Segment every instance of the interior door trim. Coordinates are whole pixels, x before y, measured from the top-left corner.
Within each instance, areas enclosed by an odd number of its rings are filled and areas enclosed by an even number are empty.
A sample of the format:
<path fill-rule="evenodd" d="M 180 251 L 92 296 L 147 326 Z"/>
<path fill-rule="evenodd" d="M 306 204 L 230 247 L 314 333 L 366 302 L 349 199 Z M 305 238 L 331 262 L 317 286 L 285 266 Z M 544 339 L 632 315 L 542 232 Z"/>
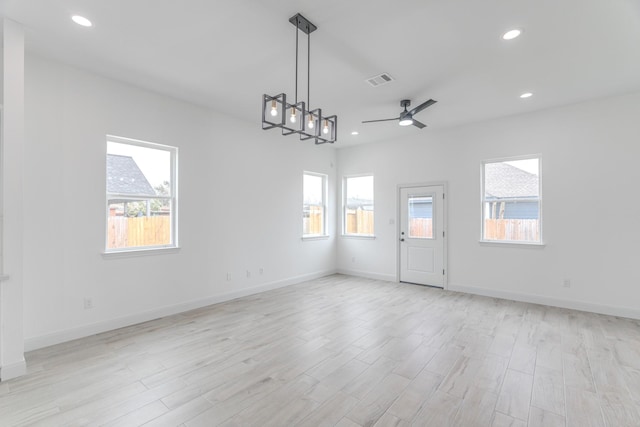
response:
<path fill-rule="evenodd" d="M 448 290 L 448 240 L 449 236 L 448 227 L 448 203 L 449 197 L 447 181 L 435 181 L 431 182 L 427 182 L 404 184 L 398 184 L 396 191 L 396 243 L 396 282 L 400 284 L 401 254 L 401 248 L 400 244 L 401 232 L 401 210 L 402 204 L 401 189 L 420 187 L 442 186 L 444 195 L 443 206 L 443 230 L 444 234 L 443 241 L 443 266 L 444 270 L 443 285 L 443 290 Z"/>

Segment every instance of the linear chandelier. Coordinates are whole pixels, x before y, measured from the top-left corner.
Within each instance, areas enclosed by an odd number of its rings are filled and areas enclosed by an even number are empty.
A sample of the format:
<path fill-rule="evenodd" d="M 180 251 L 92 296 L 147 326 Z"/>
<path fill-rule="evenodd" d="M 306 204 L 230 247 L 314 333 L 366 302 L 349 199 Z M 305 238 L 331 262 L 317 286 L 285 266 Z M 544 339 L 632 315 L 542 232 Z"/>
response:
<path fill-rule="evenodd" d="M 315 144 L 334 143 L 337 138 L 337 116 L 323 116 L 320 107 L 311 111 L 310 96 L 310 34 L 318 28 L 299 13 L 288 19 L 296 28 L 295 82 L 295 96 L 293 104 L 288 102 L 286 94 L 282 93 L 274 96 L 264 94 L 262 102 L 262 126 L 264 130 L 276 128 L 282 129 L 282 135 L 298 134 L 301 140 L 315 139 Z M 298 100 L 298 70 L 299 30 L 307 35 L 307 96 L 306 103 Z"/>

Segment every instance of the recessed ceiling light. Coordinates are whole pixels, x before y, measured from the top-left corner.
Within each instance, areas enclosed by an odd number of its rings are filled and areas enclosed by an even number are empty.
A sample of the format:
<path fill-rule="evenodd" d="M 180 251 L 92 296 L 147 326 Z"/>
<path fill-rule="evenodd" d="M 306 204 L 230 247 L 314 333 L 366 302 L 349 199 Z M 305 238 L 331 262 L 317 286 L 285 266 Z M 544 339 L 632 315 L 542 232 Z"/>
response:
<path fill-rule="evenodd" d="M 520 98 L 525 99 L 530 97 L 534 94 L 530 92 L 525 92 L 520 95 Z"/>
<path fill-rule="evenodd" d="M 512 29 L 503 34 L 502 38 L 505 40 L 511 40 L 516 38 L 521 35 L 522 31 L 518 29 Z"/>
<path fill-rule="evenodd" d="M 351 135 L 355 135 L 354 136 L 359 134 L 359 132 L 357 131 L 353 131 L 352 130 Z"/>
<path fill-rule="evenodd" d="M 78 15 L 74 15 L 71 19 L 77 24 L 86 27 L 90 27 L 92 26 L 92 22 L 88 19 L 82 16 Z"/>

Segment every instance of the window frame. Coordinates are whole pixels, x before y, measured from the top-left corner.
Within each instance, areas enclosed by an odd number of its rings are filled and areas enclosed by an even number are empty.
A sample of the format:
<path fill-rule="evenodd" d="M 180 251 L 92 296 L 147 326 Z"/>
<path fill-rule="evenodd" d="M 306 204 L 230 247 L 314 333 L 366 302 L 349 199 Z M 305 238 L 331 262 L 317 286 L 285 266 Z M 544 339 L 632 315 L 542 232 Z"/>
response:
<path fill-rule="evenodd" d="M 303 182 L 302 189 L 303 203 L 302 201 L 303 209 L 303 217 L 302 238 L 305 239 L 324 238 L 329 236 L 328 229 L 328 192 L 328 175 L 320 173 L 308 171 L 303 171 Z M 322 211 L 323 215 L 322 222 L 322 232 L 318 234 L 305 234 L 304 225 L 304 200 L 305 196 L 304 191 L 304 179 L 305 175 L 322 178 Z"/>
<path fill-rule="evenodd" d="M 479 242 L 483 244 L 495 245 L 536 246 L 545 246 L 543 238 L 543 206 L 542 183 L 542 154 L 530 154 L 526 155 L 490 159 L 482 161 L 480 167 L 480 238 Z M 485 203 L 488 203 L 485 196 L 485 165 L 493 163 L 500 163 L 524 160 L 538 159 L 538 198 L 534 200 L 538 201 L 539 241 L 496 240 L 485 239 Z M 528 201 L 532 201 L 532 199 L 517 197 L 501 199 L 510 202 Z"/>
<path fill-rule="evenodd" d="M 103 255 L 124 254 L 132 254 L 144 252 L 150 253 L 155 252 L 179 249 L 178 228 L 178 147 L 107 134 L 106 136 L 105 153 L 105 218 L 104 222 L 105 226 L 105 239 Z M 170 192 L 171 196 L 160 196 L 158 195 L 150 196 L 110 193 L 107 192 L 107 182 L 106 161 L 108 153 L 108 143 L 110 142 L 170 152 Z M 170 244 L 162 245 L 136 246 L 121 248 L 108 248 L 109 241 L 108 237 L 109 227 L 109 203 L 112 199 L 137 201 L 159 199 L 168 200 L 170 204 Z"/>
<path fill-rule="evenodd" d="M 375 177 L 373 173 L 364 173 L 360 174 L 344 175 L 342 179 L 342 234 L 341 232 L 342 237 L 361 239 L 375 239 L 376 235 L 375 234 Z M 360 178 L 363 177 L 371 177 L 372 181 L 372 201 L 373 223 L 372 227 L 374 231 L 370 234 L 356 233 L 347 233 L 347 223 L 346 225 L 347 216 L 346 212 L 347 206 L 347 183 L 349 179 L 356 178 Z"/>

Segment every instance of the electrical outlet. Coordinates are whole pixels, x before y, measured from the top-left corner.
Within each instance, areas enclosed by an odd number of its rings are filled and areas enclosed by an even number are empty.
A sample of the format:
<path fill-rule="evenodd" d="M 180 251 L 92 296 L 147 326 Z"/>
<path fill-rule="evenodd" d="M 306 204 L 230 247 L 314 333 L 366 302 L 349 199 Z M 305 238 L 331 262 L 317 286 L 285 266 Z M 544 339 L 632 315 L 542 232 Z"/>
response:
<path fill-rule="evenodd" d="M 232 277 L 230 272 L 227 272 L 226 276 L 226 280 L 229 281 L 231 281 L 231 277 Z"/>
<path fill-rule="evenodd" d="M 248 269 L 246 272 L 246 277 L 249 278 L 251 277 L 251 273 Z"/>
<path fill-rule="evenodd" d="M 264 269 L 262 268 L 263 267 L 259 268 L 259 273 L 261 276 L 264 272 Z"/>
<path fill-rule="evenodd" d="M 571 286 L 571 280 L 569 279 L 564 279 L 563 282 L 563 287 L 568 288 L 572 287 Z"/>
<path fill-rule="evenodd" d="M 356 259 L 355 257 L 352 257 L 351 261 L 353 262 L 351 263 L 355 263 Z"/>
<path fill-rule="evenodd" d="M 84 299 L 84 309 L 92 309 L 93 307 L 93 302 L 92 298 L 86 297 Z"/>

